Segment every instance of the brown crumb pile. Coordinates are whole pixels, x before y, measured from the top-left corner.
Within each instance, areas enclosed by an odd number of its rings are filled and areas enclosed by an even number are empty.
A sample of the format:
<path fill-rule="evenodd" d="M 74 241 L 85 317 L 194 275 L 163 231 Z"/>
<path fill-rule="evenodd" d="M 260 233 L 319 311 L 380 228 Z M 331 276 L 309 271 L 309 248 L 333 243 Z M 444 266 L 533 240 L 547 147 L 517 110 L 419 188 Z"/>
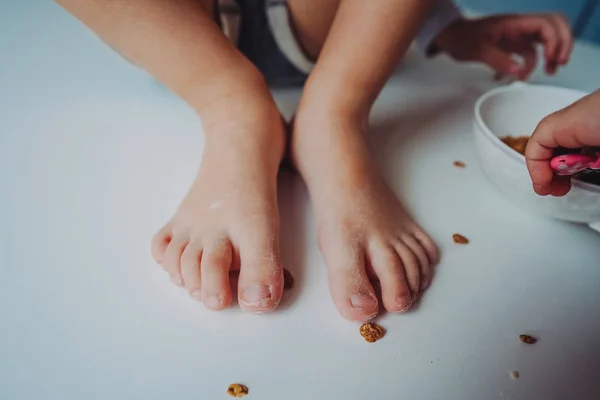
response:
<path fill-rule="evenodd" d="M 514 136 L 507 136 L 499 138 L 506 144 L 506 145 L 510 147 L 514 150 L 523 155 L 525 154 L 525 149 L 527 145 L 529 138 L 528 136 L 512 137 Z"/>
<path fill-rule="evenodd" d="M 538 339 L 529 335 L 521 334 L 523 335 L 519 335 L 519 339 L 524 343 L 529 345 L 534 344 L 538 341 Z"/>
<path fill-rule="evenodd" d="M 458 234 L 453 234 L 453 239 L 456 244 L 468 244 L 469 242 L 469 241 L 465 236 Z"/>
<path fill-rule="evenodd" d="M 246 396 L 248 393 L 248 389 L 245 385 L 239 384 L 230 384 L 227 390 L 227 394 L 232 397 L 239 398 Z"/>
<path fill-rule="evenodd" d="M 361 335 L 367 342 L 372 343 L 378 340 L 383 337 L 384 333 L 383 328 L 376 324 L 372 323 L 366 323 L 360 326 L 360 332 Z"/>
<path fill-rule="evenodd" d="M 510 377 L 513 379 L 517 379 L 521 376 L 520 375 L 518 371 L 511 371 L 510 373 Z"/>
<path fill-rule="evenodd" d="M 466 164 L 464 162 L 460 161 L 454 161 L 453 165 L 458 168 L 465 168 L 466 166 Z"/>
<path fill-rule="evenodd" d="M 293 288 L 295 280 L 292 274 L 287 269 L 283 269 L 284 281 L 284 290 L 287 290 Z"/>

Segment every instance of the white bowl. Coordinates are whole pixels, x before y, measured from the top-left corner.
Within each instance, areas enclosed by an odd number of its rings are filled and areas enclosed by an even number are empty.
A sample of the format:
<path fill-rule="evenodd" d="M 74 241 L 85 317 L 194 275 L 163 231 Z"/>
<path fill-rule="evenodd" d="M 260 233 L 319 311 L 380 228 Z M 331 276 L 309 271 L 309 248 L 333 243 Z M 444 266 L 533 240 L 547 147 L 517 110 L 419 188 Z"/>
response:
<path fill-rule="evenodd" d="M 530 135 L 541 120 L 548 115 L 571 104 L 587 94 L 581 91 L 549 86 L 515 83 L 511 85 L 490 90 L 479 98 L 475 106 L 475 121 L 474 126 L 475 142 L 481 165 L 486 176 L 499 191 L 510 200 L 531 212 L 540 213 L 556 219 L 587 224 L 600 232 L 600 186 L 574 180 L 571 192 L 564 197 L 558 198 L 549 196 L 543 197 L 535 194 L 525 163 L 525 157 L 510 148 L 499 139 L 504 136 L 523 136 Z"/>

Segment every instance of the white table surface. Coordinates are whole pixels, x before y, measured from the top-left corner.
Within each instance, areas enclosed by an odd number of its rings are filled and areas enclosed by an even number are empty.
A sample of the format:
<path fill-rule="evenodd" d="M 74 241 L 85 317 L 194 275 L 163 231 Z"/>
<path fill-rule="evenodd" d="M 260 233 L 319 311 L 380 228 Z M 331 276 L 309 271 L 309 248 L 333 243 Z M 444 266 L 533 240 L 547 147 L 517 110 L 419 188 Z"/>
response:
<path fill-rule="evenodd" d="M 600 236 L 585 228 L 528 215 L 499 196 L 479 171 L 471 139 L 472 106 L 477 96 L 493 85 L 489 71 L 475 66 L 457 67 L 447 60 L 426 61 L 414 50 L 384 91 L 374 111 L 371 145 L 390 183 L 440 245 L 443 255 L 433 284 L 417 309 L 405 315 L 384 315 L 377 321 L 389 331 L 383 341 L 367 345 L 358 333 L 358 324 L 344 321 L 335 310 L 328 294 L 324 264 L 315 245 L 314 222 L 304 185 L 296 175 L 283 174 L 280 188 L 284 263 L 296 276 L 297 287 L 287 294 L 279 312 L 263 316 L 246 315 L 235 307 L 220 313 L 209 312 L 173 285 L 150 258 L 149 243 L 152 234 L 173 212 L 195 173 L 204 142 L 194 113 L 143 73 L 120 59 L 77 22 L 49 1 L 0 1 L 0 399 L 128 399 L 225 400 L 228 383 L 241 382 L 250 387 L 250 399 L 600 399 Z M 570 66 L 553 79 L 536 75 L 534 80 L 590 90 L 600 86 L 600 49 L 578 43 Z M 284 113 L 292 113 L 300 92 L 292 90 L 275 93 Z M 539 336 L 538 345 L 527 347 L 518 341 L 520 332 Z M 455 246 L 450 237 L 457 231 L 472 239 L 469 246 Z M 465 171 L 451 167 L 455 158 L 469 164 Z M 512 381 L 509 371 L 518 369 L 522 378 Z"/>

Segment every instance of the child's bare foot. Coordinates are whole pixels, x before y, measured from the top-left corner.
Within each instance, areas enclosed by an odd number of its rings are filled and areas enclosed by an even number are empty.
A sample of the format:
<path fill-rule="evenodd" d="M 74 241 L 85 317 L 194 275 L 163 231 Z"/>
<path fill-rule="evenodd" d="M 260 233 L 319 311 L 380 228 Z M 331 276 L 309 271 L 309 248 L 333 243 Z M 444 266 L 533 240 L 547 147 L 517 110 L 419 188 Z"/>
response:
<path fill-rule="evenodd" d="M 206 137 L 204 153 L 201 168 L 195 181 L 173 217 L 154 237 L 152 243 L 152 254 L 155 259 L 169 274 L 173 283 L 185 287 L 192 298 L 203 302 L 206 307 L 213 310 L 221 310 L 230 304 L 232 297 L 228 271 L 240 268 L 239 287 L 239 303 L 242 309 L 252 312 L 266 312 L 277 308 L 283 290 L 282 273 L 279 251 L 279 224 L 276 185 L 277 174 L 284 148 L 284 137 L 280 118 L 277 111 L 263 118 L 240 119 L 230 110 L 238 120 L 234 122 L 216 123 L 203 122 Z"/>
<path fill-rule="evenodd" d="M 308 186 L 317 216 L 319 244 L 327 266 L 331 294 L 338 310 L 346 319 L 363 321 L 373 318 L 380 308 L 370 278 L 378 278 L 381 284 L 383 304 L 389 312 L 402 312 L 409 309 L 421 291 L 429 285 L 431 278 L 431 268 L 437 261 L 438 254 L 434 243 L 407 214 L 370 159 L 366 145 L 362 136 L 360 124 L 320 119 L 309 116 L 307 120 L 300 117 L 296 120 L 292 145 L 292 156 Z"/>

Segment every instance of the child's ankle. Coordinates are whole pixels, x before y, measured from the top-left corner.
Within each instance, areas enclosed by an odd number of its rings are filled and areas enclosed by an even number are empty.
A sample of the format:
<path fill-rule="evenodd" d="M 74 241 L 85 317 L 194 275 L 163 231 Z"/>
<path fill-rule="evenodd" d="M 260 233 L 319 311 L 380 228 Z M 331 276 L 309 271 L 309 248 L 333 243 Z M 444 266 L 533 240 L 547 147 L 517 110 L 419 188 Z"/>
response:
<path fill-rule="evenodd" d="M 331 135 L 336 132 L 346 133 L 355 132 L 363 132 L 367 129 L 368 123 L 368 111 L 358 110 L 352 110 L 334 107 L 327 109 L 320 107 L 306 106 L 299 109 L 294 121 L 293 134 L 302 136 L 310 132 L 321 134 L 328 131 Z"/>
<path fill-rule="evenodd" d="M 259 99 L 253 98 L 244 98 L 240 96 L 233 96 L 217 100 L 198 113 L 202 122 L 203 131 L 205 135 L 205 146 L 210 147 L 218 147 L 225 146 L 231 149 L 239 148 L 243 151 L 262 152 L 273 155 L 279 163 L 283 157 L 287 140 L 285 134 L 284 123 L 278 110 L 274 103 L 263 102 Z"/>

